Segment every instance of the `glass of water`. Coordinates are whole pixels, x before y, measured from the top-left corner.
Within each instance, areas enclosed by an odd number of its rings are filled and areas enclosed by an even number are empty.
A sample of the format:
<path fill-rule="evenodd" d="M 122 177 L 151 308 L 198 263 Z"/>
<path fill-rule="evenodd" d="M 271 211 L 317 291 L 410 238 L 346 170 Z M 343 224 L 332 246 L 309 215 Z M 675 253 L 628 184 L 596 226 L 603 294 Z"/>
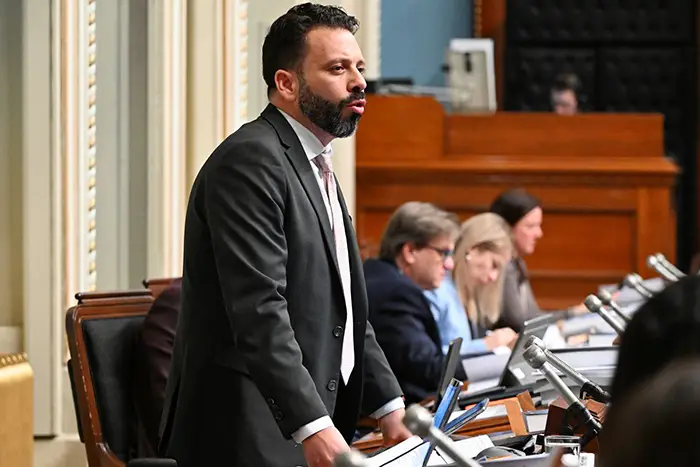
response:
<path fill-rule="evenodd" d="M 546 453 L 550 453 L 557 449 L 561 449 L 565 453 L 572 454 L 578 458 L 580 454 L 580 440 L 579 436 L 561 435 L 551 435 L 544 438 L 544 447 Z"/>

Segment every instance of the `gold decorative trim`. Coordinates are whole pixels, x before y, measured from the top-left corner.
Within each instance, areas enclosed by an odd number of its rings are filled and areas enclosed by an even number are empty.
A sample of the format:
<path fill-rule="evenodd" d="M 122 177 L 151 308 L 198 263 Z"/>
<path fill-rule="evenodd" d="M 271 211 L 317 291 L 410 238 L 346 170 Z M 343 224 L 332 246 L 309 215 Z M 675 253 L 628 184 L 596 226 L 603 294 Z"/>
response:
<path fill-rule="evenodd" d="M 86 221 L 82 228 L 87 228 L 87 242 L 82 246 L 86 250 L 86 268 L 87 272 L 86 287 L 88 291 L 94 291 L 96 287 L 97 272 L 96 267 L 96 167 L 97 142 L 96 137 L 96 85 L 97 55 L 96 32 L 96 0 L 87 0 L 87 24 L 85 33 L 87 37 L 85 38 L 87 46 L 87 105 L 85 121 L 87 137 L 87 159 L 85 166 L 87 180 L 84 186 L 86 192 L 87 210 Z"/>
<path fill-rule="evenodd" d="M 473 0 L 473 35 L 476 39 L 482 37 L 483 29 L 482 25 L 483 23 L 483 0 Z"/>
<path fill-rule="evenodd" d="M 0 356 L 0 369 L 3 368 L 24 363 L 28 363 L 28 357 L 26 353 L 17 353 L 13 354 L 4 355 Z"/>
<path fill-rule="evenodd" d="M 96 0 L 61 0 L 60 57 L 60 124 L 62 136 L 61 158 L 62 164 L 60 171 L 64 174 L 61 197 L 63 203 L 65 271 L 65 303 L 72 303 L 75 292 L 95 291 L 97 281 L 96 259 L 97 251 L 96 195 L 97 147 L 97 81 Z"/>
<path fill-rule="evenodd" d="M 222 18 L 223 40 L 222 48 L 223 58 L 223 138 L 231 133 L 247 121 L 248 97 L 248 0 L 223 0 L 223 11 Z"/>

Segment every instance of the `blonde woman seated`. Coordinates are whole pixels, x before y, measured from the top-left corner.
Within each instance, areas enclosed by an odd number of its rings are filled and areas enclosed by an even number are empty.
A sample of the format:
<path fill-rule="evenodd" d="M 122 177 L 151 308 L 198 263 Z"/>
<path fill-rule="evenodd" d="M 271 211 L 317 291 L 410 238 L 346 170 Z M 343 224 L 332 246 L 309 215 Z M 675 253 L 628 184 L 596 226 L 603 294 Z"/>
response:
<path fill-rule="evenodd" d="M 431 305 L 431 310 L 438 326 L 443 352 L 446 352 L 450 341 L 458 337 L 463 339 L 461 355 L 484 353 L 499 347 L 512 345 L 518 335 L 511 328 L 501 328 L 487 334 L 484 330 L 491 327 L 499 319 L 501 307 L 503 283 L 503 270 L 511 257 L 513 248 L 509 226 L 500 216 L 490 213 L 484 213 L 472 217 L 461 225 L 459 235 L 455 245 L 454 260 L 454 270 L 444 278 L 439 288 L 424 292 Z"/>

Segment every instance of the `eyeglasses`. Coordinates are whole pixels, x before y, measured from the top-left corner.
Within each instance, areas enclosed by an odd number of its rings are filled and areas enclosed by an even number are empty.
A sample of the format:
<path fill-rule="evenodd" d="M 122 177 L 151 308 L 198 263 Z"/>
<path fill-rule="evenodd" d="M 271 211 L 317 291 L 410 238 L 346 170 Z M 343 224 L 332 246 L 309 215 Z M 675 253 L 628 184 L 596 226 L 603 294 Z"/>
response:
<path fill-rule="evenodd" d="M 436 252 L 441 255 L 443 261 L 453 256 L 454 252 L 452 249 L 448 249 L 440 248 L 429 245 L 425 247 L 428 248 Z"/>

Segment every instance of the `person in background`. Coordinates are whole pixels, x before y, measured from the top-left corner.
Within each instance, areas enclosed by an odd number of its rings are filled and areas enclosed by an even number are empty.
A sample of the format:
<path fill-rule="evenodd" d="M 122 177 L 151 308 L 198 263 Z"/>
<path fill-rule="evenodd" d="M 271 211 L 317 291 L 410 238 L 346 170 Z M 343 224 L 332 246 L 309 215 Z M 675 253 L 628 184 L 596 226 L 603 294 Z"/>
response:
<path fill-rule="evenodd" d="M 540 201 L 534 196 L 522 189 L 511 189 L 500 194 L 493 202 L 489 211 L 502 217 L 511 227 L 514 246 L 514 253 L 512 258 L 506 266 L 503 288 L 503 298 L 500 318 L 495 327 L 508 327 L 519 333 L 522 329 L 525 321 L 535 317 L 540 313 L 540 309 L 536 301 L 530 285 L 527 269 L 524 257 L 534 253 L 537 242 L 543 235 L 542 225 L 543 219 L 543 212 Z"/>
<path fill-rule="evenodd" d="M 439 330 L 423 291 L 437 288 L 453 266 L 454 241 L 458 227 L 456 217 L 428 203 L 408 202 L 398 208 L 391 216 L 382 237 L 378 259 L 369 259 L 364 262 L 364 269 L 369 307 L 369 320 L 374 328 L 377 339 L 403 391 L 407 403 L 419 402 L 435 394 L 443 369 L 445 359 L 442 351 Z M 454 378 L 465 381 L 467 377 L 462 366 L 458 365 Z"/>
<path fill-rule="evenodd" d="M 134 431 L 135 438 L 132 442 L 132 458 L 155 457 L 158 451 L 159 427 L 165 399 L 167 383 L 174 346 L 176 329 L 181 306 L 182 282 L 179 278 L 173 281 L 154 301 L 144 319 L 135 344 L 131 383 L 136 427 Z"/>
<path fill-rule="evenodd" d="M 484 213 L 472 217 L 462 224 L 455 247 L 454 270 L 444 278 L 439 288 L 424 292 L 429 301 L 441 338 L 443 354 L 447 352 L 450 342 L 460 336 L 463 340 L 461 355 L 477 354 L 490 351 L 498 347 L 511 345 L 518 336 L 511 328 L 499 328 L 484 337 L 484 329 L 498 320 L 501 310 L 504 267 L 512 256 L 513 245 L 510 236 L 510 228 L 500 216 L 490 213 Z"/>
<path fill-rule="evenodd" d="M 579 97 L 581 90 L 581 84 L 578 76 L 572 73 L 560 73 L 555 79 L 550 91 L 550 98 L 553 111 L 558 115 L 569 116 L 579 113 Z"/>

